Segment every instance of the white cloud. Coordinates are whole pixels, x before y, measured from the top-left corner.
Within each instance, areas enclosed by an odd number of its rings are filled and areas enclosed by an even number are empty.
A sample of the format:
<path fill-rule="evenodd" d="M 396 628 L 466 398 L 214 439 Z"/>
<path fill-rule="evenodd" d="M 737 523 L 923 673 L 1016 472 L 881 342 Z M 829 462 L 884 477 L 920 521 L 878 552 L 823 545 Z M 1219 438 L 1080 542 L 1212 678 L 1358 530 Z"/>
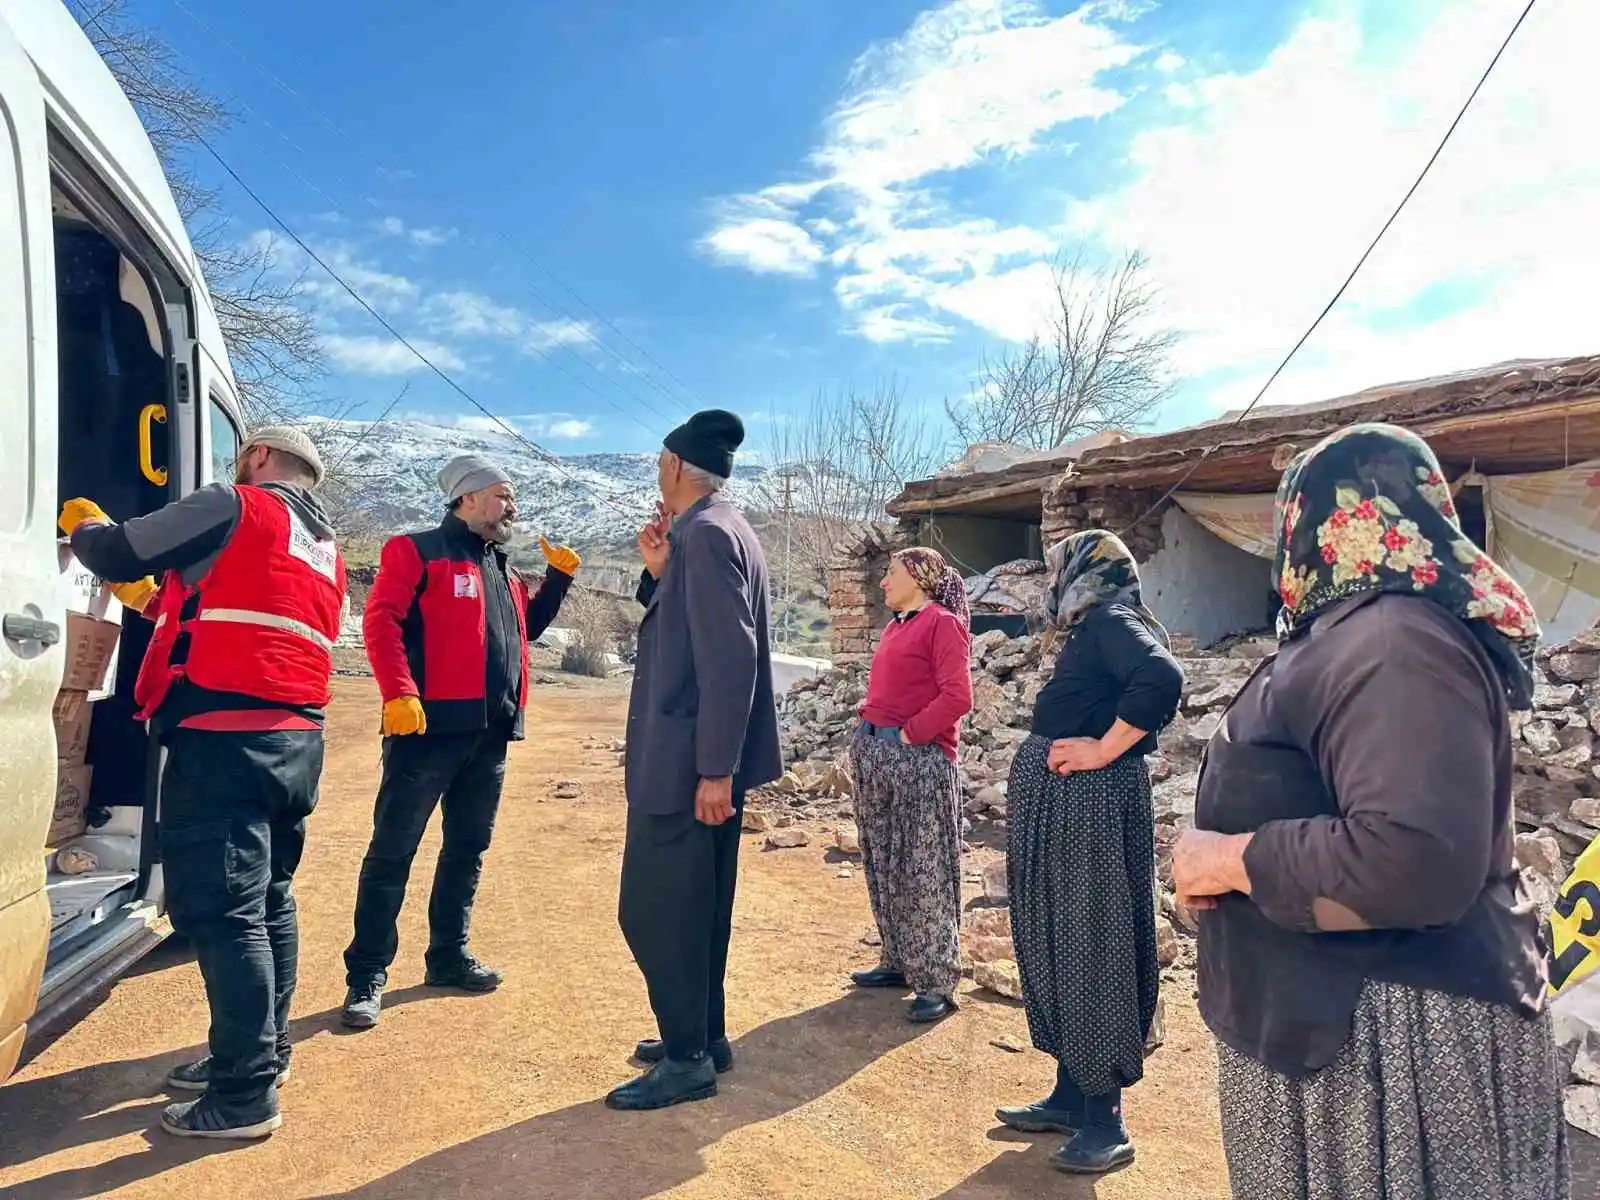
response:
<path fill-rule="evenodd" d="M 701 248 L 718 261 L 744 267 L 759 274 L 811 275 L 824 256 L 822 248 L 807 230 L 790 219 L 789 210 L 770 195 L 758 195 L 736 198 L 723 206 L 724 214 L 716 228 L 702 240 Z"/>
<path fill-rule="evenodd" d="M 1164 74 L 1170 74 L 1179 70 L 1186 64 L 1186 60 L 1182 55 L 1169 51 L 1161 54 L 1156 58 L 1153 64 L 1155 70 Z"/>
<path fill-rule="evenodd" d="M 458 290 L 438 293 L 429 297 L 422 308 L 423 319 L 432 330 L 442 335 L 487 338 L 506 342 L 524 354 L 542 356 L 557 348 L 579 346 L 596 340 L 588 323 L 571 319 L 539 320 L 513 306 L 505 305 L 476 292 Z"/>
<path fill-rule="evenodd" d="M 324 353 L 340 368 L 355 374 L 383 376 L 403 375 L 427 369 L 426 365 L 409 349 L 389 336 L 355 336 L 327 334 L 321 340 Z M 413 346 L 440 368 L 446 370 L 462 370 L 466 364 L 447 346 L 426 340 L 410 339 Z"/>
<path fill-rule="evenodd" d="M 376 222 L 374 227 L 378 233 L 386 237 L 404 239 L 419 248 L 434 248 L 445 244 L 456 237 L 458 231 L 454 229 L 423 227 L 409 225 L 401 218 L 394 216 L 388 216 Z"/>
<path fill-rule="evenodd" d="M 1189 107 L 1133 138 L 1128 157 L 1135 175 L 1125 187 L 1085 204 L 1073 215 L 1077 227 L 1114 245 L 1137 245 L 1147 253 L 1170 320 L 1187 331 L 1177 362 L 1184 373 L 1245 372 L 1241 383 L 1217 390 L 1219 404 L 1246 401 L 1336 288 L 1428 157 L 1515 17 L 1518 5 L 1500 0 L 1434 0 L 1408 12 L 1403 33 L 1375 26 L 1385 7 L 1328 0 L 1254 71 L 1193 81 Z M 1600 162 L 1591 153 L 1588 50 L 1600 37 L 1600 9 L 1588 3 L 1536 7 L 1432 173 L 1342 301 L 1266 401 L 1321 399 L 1364 386 L 1520 357 L 1593 352 L 1596 342 L 1590 281 L 1600 266 Z M 1449 287 L 1457 290 L 1453 305 L 1437 299 Z"/>
<path fill-rule="evenodd" d="M 940 312 L 970 316 L 977 292 L 947 298 L 950 288 L 995 274 L 1004 264 L 1050 257 L 1058 246 L 1051 232 L 958 214 L 929 189 L 938 176 L 1024 157 L 1058 144 L 1058 133 L 1073 122 L 1101 118 L 1124 104 L 1125 96 L 1105 81 L 1106 72 L 1130 65 L 1147 52 L 1112 25 L 1142 12 L 1141 4 L 1103 0 L 1051 19 L 1037 0 L 952 0 L 919 16 L 902 37 L 871 46 L 854 64 L 845 95 L 826 120 L 823 140 L 810 157 L 811 178 L 774 185 L 724 202 L 701 248 L 716 259 L 762 273 L 809 276 L 825 265 L 832 268 L 847 327 L 872 341 L 927 340 L 952 334 Z"/>

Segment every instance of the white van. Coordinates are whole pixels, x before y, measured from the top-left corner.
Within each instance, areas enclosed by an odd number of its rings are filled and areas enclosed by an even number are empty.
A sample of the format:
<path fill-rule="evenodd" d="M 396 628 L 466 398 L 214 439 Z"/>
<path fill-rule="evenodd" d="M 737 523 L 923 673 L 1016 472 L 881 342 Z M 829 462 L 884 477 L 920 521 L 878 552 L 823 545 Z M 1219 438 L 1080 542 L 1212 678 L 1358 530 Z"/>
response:
<path fill-rule="evenodd" d="M 58 750 L 52 709 L 66 670 L 66 611 L 56 519 L 62 499 L 92 497 L 117 521 L 148 512 L 230 472 L 240 442 L 241 412 L 218 321 L 161 165 L 131 105 L 61 0 L 0 0 L 0 621 L 0 1081 L 14 1071 L 28 1031 L 42 1029 L 129 967 L 166 934 L 155 836 L 159 771 L 157 751 L 133 716 L 132 681 L 150 633 L 149 623 L 130 613 L 109 634 L 119 656 L 89 723 L 87 818 L 96 852 L 71 862 L 80 873 L 61 874 L 45 848 L 57 814 Z"/>

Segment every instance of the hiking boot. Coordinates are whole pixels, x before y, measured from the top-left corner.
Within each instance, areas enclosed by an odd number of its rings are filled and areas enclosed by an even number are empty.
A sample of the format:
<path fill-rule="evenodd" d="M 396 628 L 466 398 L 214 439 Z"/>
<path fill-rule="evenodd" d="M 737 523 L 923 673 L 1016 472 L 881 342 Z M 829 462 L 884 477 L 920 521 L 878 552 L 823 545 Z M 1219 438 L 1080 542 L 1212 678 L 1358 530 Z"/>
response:
<path fill-rule="evenodd" d="M 726 1073 L 731 1070 L 734 1064 L 732 1049 L 727 1037 L 711 1040 L 706 1049 L 717 1074 Z M 636 1045 L 635 1057 L 646 1063 L 653 1064 L 662 1061 L 665 1057 L 664 1043 L 658 1039 L 644 1039 Z"/>
<path fill-rule="evenodd" d="M 226 1109 L 208 1093 L 195 1100 L 172 1104 L 163 1111 L 160 1123 L 162 1130 L 177 1137 L 220 1140 L 253 1140 L 266 1137 L 282 1126 L 282 1118 L 274 1102 L 263 1100 L 243 1111 Z"/>
<path fill-rule="evenodd" d="M 503 978 L 501 973 L 483 964 L 468 954 L 455 963 L 442 967 L 428 966 L 425 977 L 425 984 L 430 987 L 451 988 L 477 994 L 493 992 L 502 984 Z"/>
<path fill-rule="evenodd" d="M 168 1090 L 200 1092 L 207 1090 L 209 1084 L 211 1057 L 207 1056 L 196 1061 L 176 1066 L 166 1075 L 164 1082 Z M 276 1084 L 281 1089 L 290 1079 L 290 1066 L 286 1063 L 279 1071 L 276 1078 Z"/>
<path fill-rule="evenodd" d="M 340 1018 L 342 1026 L 352 1029 L 367 1029 L 373 1027 L 379 1022 L 384 988 L 384 982 L 374 979 L 349 986 Z"/>
<path fill-rule="evenodd" d="M 701 1054 L 697 1059 L 683 1061 L 664 1059 L 638 1078 L 613 1090 L 605 1099 L 606 1106 L 615 1109 L 637 1111 L 658 1109 L 686 1102 L 711 1098 L 717 1094 L 718 1084 L 715 1070 L 709 1054 Z"/>

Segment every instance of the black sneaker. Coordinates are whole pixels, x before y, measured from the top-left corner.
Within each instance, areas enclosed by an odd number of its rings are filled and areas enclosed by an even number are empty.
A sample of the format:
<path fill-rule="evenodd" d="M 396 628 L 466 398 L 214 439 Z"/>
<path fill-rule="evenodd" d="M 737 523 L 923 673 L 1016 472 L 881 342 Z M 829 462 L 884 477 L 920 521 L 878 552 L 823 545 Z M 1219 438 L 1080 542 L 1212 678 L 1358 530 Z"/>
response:
<path fill-rule="evenodd" d="M 179 1065 L 170 1070 L 165 1078 L 165 1085 L 168 1090 L 200 1092 L 205 1091 L 209 1085 L 210 1055 L 193 1062 Z M 281 1088 L 288 1082 L 291 1072 L 290 1066 L 286 1064 L 278 1073 L 276 1079 L 277 1086 Z"/>
<path fill-rule="evenodd" d="M 859 988 L 890 988 L 903 989 L 908 986 L 906 978 L 901 970 L 880 966 L 870 970 L 853 973 L 851 977 L 853 984 Z"/>
<path fill-rule="evenodd" d="M 244 1113 L 226 1111 L 207 1094 L 196 1100 L 169 1105 L 163 1112 L 160 1123 L 163 1130 L 177 1137 L 222 1140 L 253 1140 L 267 1137 L 282 1126 L 282 1118 L 275 1105 L 265 1101 Z"/>
<path fill-rule="evenodd" d="M 340 1019 L 343 1026 L 352 1029 L 368 1029 L 379 1023 L 384 985 L 383 981 L 374 979 L 351 985 L 348 989 Z"/>
<path fill-rule="evenodd" d="M 711 1040 L 707 1047 L 707 1052 L 718 1075 L 731 1070 L 734 1064 L 733 1051 L 727 1037 Z M 645 1039 L 636 1044 L 635 1056 L 641 1061 L 651 1064 L 659 1062 L 665 1057 L 664 1043 L 658 1039 Z"/>
<path fill-rule="evenodd" d="M 425 976 L 425 985 L 432 987 L 451 988 L 477 994 L 493 992 L 502 984 L 503 978 L 501 973 L 483 964 L 468 954 L 458 962 L 444 967 L 428 966 Z"/>
<path fill-rule="evenodd" d="M 943 996 L 932 994 L 918 994 L 908 1006 L 907 1019 L 913 1023 L 932 1023 L 940 1020 L 956 1011 L 956 1006 L 952 1000 Z"/>

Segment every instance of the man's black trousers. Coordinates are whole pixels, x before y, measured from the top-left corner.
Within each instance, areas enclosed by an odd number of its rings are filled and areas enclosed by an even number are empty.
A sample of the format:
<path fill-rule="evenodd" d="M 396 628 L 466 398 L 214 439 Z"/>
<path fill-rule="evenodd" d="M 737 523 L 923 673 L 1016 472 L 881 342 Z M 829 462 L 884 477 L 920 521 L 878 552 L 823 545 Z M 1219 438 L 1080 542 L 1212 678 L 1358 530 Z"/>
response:
<path fill-rule="evenodd" d="M 647 814 L 629 807 L 619 901 L 619 924 L 644 977 L 666 1055 L 680 1061 L 704 1052 L 709 1041 L 726 1036 L 724 984 L 737 876 L 743 795 L 735 793 L 735 816 L 717 827 L 697 822 L 692 809 L 666 816 Z"/>
<path fill-rule="evenodd" d="M 160 805 L 160 841 L 167 905 L 175 930 L 191 939 L 203 977 L 210 1011 L 210 1092 L 222 1105 L 253 1106 L 266 1098 L 289 1059 L 288 1015 L 297 979 L 298 928 L 291 882 L 303 852 L 307 818 L 316 805 L 325 747 L 321 730 L 239 733 L 177 729 L 168 736 Z"/>
<path fill-rule="evenodd" d="M 435 871 L 429 910 L 430 941 L 425 960 L 430 969 L 446 969 L 459 963 L 467 953 L 470 916 L 485 852 L 489 847 L 504 780 L 509 728 L 500 727 L 476 732 L 387 737 L 383 744 L 383 773 L 375 807 L 373 835 L 361 867 L 353 939 L 344 956 L 348 983 L 353 986 L 372 979 L 385 981 L 398 949 L 397 919 L 404 901 L 411 864 L 435 807 L 442 807 L 443 842 Z"/>

